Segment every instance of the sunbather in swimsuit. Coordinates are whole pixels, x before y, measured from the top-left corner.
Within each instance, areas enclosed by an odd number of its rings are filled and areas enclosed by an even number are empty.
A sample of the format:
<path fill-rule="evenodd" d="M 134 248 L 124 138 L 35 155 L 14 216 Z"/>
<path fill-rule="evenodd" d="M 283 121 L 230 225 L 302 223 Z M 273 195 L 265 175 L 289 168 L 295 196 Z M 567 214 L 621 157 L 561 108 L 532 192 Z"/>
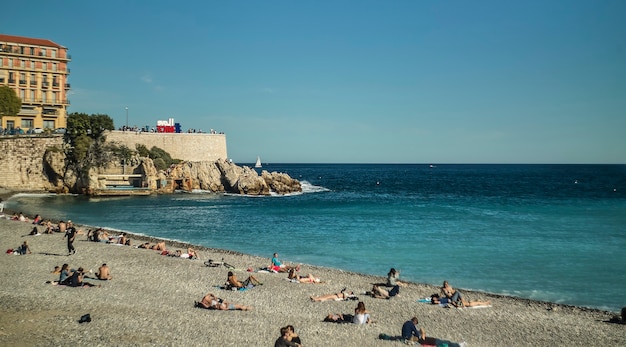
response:
<path fill-rule="evenodd" d="M 347 300 L 356 300 L 358 299 L 354 294 L 353 292 L 346 292 L 344 288 L 341 292 L 333 294 L 328 294 L 315 297 L 311 296 L 310 299 L 315 302 L 320 302 L 330 300 L 340 301 Z"/>

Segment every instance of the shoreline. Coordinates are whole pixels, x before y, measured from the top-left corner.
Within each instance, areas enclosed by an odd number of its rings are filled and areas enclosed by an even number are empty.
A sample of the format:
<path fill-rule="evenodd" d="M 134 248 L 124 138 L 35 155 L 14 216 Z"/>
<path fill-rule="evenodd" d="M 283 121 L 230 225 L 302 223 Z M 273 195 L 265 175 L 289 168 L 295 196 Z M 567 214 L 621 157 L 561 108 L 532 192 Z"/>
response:
<path fill-rule="evenodd" d="M 0 261 L 0 273 L 9 280 L 0 284 L 0 344 L 19 342 L 24 345 L 43 345 L 85 344 L 97 337 L 99 345 L 171 345 L 175 344 L 240 345 L 266 346 L 274 343 L 282 326 L 293 324 L 303 340 L 304 346 L 342 345 L 347 346 L 400 346 L 402 342 L 378 340 L 378 334 L 399 335 L 402 323 L 416 315 L 429 336 L 456 342 L 466 341 L 468 346 L 499 346 L 554 345 L 585 346 L 592 342 L 599 345 L 618 345 L 626 340 L 626 326 L 606 322 L 617 313 L 590 308 L 545 302 L 503 295 L 460 290 L 472 300 L 491 300 L 492 306 L 479 309 L 449 309 L 416 301 L 438 291 L 437 286 L 409 282 L 398 297 L 388 300 L 375 299 L 363 294 L 374 283 L 386 281 L 386 277 L 344 271 L 340 269 L 304 264 L 300 275 L 311 273 L 327 282 L 322 284 L 296 284 L 285 280 L 286 274 L 247 272 L 248 267 L 256 270 L 269 264 L 269 258 L 253 256 L 238 252 L 193 245 L 179 241 L 165 240 L 168 249 L 185 249 L 190 246 L 199 251 L 199 261 L 163 256 L 156 251 L 86 241 L 86 235 L 78 235 L 75 244 L 78 253 L 68 257 L 62 234 L 28 236 L 33 224 L 8 220 L 4 217 L 0 221 L 0 243 L 7 248 L 15 247 L 27 239 L 34 254 L 23 256 L 3 255 Z M 104 261 L 110 266 L 113 279 L 109 281 L 96 281 L 102 288 L 74 288 L 44 284 L 57 278 L 49 272 L 56 266 L 66 262 L 75 268 L 81 266 L 94 271 Z M 357 302 L 311 302 L 309 297 L 340 291 L 344 286 L 355 292 L 371 313 L 375 323 L 367 326 L 328 323 L 321 320 L 329 313 L 352 313 Z M 251 273 L 265 284 L 242 292 L 222 290 L 216 287 L 224 283 L 228 269 L 221 267 L 212 268 L 204 265 L 206 259 L 222 259 L 235 266 L 235 273 L 242 281 Z M 254 306 L 251 312 L 216 311 L 193 308 L 193 302 L 201 299 L 209 291 L 233 303 Z M 127 232 L 133 243 L 161 241 L 163 239 Z M 89 312 L 93 322 L 78 325 L 78 318 Z M 80 216 L 72 218 L 86 233 L 89 227 L 80 225 Z"/>
<path fill-rule="evenodd" d="M 131 239 L 151 243 L 163 242 L 175 248 L 185 249 L 190 247 L 200 251 L 212 252 L 212 253 L 254 257 L 265 259 L 264 257 L 248 254 L 238 251 L 204 246 L 190 243 L 185 241 L 152 236 L 127 230 L 123 230 L 97 226 L 75 223 L 76 228 L 86 232 L 90 229 L 94 229 L 101 228 L 111 235 L 119 235 L 123 233 L 129 235 Z M 596 311 L 599 313 L 616 315 L 621 312 L 607 310 L 593 307 L 576 305 L 539 300 L 511 295 L 475 290 L 471 290 L 458 287 L 462 292 L 499 298 L 508 298 L 520 301 L 527 301 L 532 303 L 541 304 L 551 307 L 566 307 L 586 311 Z M 381 275 L 376 275 L 345 270 L 337 268 L 312 264 L 301 264 L 311 268 L 316 268 L 321 270 L 340 271 L 350 275 L 378 278 L 386 282 L 386 277 Z M 34 192 L 12 191 L 0 188 L 0 198 L 5 201 L 11 197 L 20 194 L 30 194 Z M 434 294 L 440 286 L 428 283 L 414 282 L 402 279 L 403 282 L 421 286 L 427 286 L 433 288 Z M 4 215 L 8 218 L 11 213 L 19 213 L 19 211 L 9 210 L 5 209 Z M 56 225 L 60 221 L 56 220 L 50 220 Z M 31 221 L 35 216 L 26 215 Z M 270 258 L 266 258 L 269 264 Z M 5 200 L 4 196 L 9 196 Z"/>

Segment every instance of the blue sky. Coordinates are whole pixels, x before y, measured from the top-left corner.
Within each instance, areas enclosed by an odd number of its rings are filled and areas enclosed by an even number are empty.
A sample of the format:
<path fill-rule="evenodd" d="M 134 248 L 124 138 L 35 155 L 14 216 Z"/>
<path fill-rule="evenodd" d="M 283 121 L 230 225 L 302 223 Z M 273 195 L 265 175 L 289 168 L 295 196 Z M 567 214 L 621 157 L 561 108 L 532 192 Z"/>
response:
<path fill-rule="evenodd" d="M 125 124 L 127 105 L 130 125 L 155 126 L 157 121 L 174 118 L 182 127 L 226 132 L 229 157 L 240 163 L 251 163 L 259 155 L 267 163 L 626 163 L 626 1 L 433 1 L 181 1 L 112 1 L 33 1 L 4 3 L 0 33 L 49 39 L 70 49 L 71 112 L 100 113 L 111 115 L 118 127 Z"/>

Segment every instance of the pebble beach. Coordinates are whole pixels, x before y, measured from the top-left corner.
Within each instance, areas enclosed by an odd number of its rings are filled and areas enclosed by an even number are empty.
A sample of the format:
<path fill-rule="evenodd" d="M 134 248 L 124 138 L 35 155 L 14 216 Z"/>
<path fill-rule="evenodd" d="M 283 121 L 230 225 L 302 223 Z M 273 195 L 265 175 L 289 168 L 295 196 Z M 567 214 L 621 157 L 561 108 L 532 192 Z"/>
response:
<path fill-rule="evenodd" d="M 23 255 L 3 254 L 0 258 L 0 345 L 23 346 L 53 346 L 76 345 L 105 346 L 273 346 L 283 325 L 293 325 L 305 346 L 401 346 L 404 342 L 380 340 L 379 335 L 399 336 L 402 324 L 415 315 L 428 336 L 471 346 L 622 346 L 626 344 L 626 326 L 608 322 L 617 313 L 462 290 L 468 300 L 492 301 L 490 308 L 446 308 L 417 301 L 439 291 L 437 287 L 413 282 L 401 288 L 400 295 L 389 300 L 376 299 L 366 295 L 374 283 L 386 282 L 386 274 L 376 277 L 308 264 L 301 264 L 300 275 L 312 274 L 324 282 L 314 284 L 294 283 L 287 280 L 287 274 L 257 271 L 269 265 L 271 254 L 262 258 L 225 250 L 213 249 L 166 241 L 167 249 L 173 251 L 192 247 L 198 251 L 199 259 L 192 260 L 162 255 L 157 251 L 134 247 L 144 242 L 157 243 L 157 239 L 130 234 L 131 247 L 87 241 L 88 227 L 80 226 L 80 215 L 72 219 L 82 232 L 74 243 L 77 253 L 68 256 L 65 239 L 61 233 L 30 235 L 33 224 L 0 218 L 0 244 L 5 250 L 15 248 L 27 240 L 33 254 Z M 374 322 L 366 325 L 328 323 L 322 320 L 329 313 L 353 314 L 357 301 L 311 302 L 310 297 L 342 291 L 344 287 L 353 292 L 363 301 Z M 93 275 L 102 263 L 108 263 L 113 278 L 109 281 L 86 279 L 99 287 L 77 288 L 50 284 L 59 277 L 51 271 L 65 262 L 73 268 L 82 267 Z M 222 290 L 229 269 L 223 266 L 211 267 L 204 265 L 208 258 L 234 265 L 234 273 L 242 281 L 252 274 L 264 285 L 241 291 Z M 218 311 L 195 308 L 194 303 L 210 292 L 230 302 L 254 307 L 251 311 Z M 79 323 L 80 316 L 90 314 L 91 322 Z M 282 252 L 278 243 L 276 252 Z M 454 286 L 454 278 L 448 281 Z"/>

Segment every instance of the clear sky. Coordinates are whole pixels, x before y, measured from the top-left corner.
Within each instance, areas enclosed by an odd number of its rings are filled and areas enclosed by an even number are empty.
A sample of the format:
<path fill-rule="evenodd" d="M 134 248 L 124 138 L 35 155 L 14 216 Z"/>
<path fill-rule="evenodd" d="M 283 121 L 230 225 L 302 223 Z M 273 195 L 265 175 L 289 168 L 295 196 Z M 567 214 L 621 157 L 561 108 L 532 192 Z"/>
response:
<path fill-rule="evenodd" d="M 340 1 L 45 1 L 7 1 L 1 7 L 0 33 L 49 39 L 70 49 L 71 112 L 100 113 L 113 117 L 116 127 L 126 124 L 126 105 L 131 126 L 156 126 L 157 120 L 175 119 L 185 129 L 215 130 L 226 133 L 229 157 L 239 163 L 252 163 L 258 155 L 268 163 L 626 163 L 626 0 L 513 1 L 358 0 Z"/>

